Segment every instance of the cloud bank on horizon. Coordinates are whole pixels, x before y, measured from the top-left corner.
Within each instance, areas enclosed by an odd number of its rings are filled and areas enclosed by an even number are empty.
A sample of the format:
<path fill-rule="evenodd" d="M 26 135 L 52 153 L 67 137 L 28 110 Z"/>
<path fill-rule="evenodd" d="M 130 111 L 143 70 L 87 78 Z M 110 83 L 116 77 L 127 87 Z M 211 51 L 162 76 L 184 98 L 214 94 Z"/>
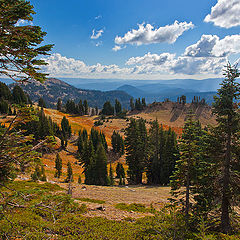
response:
<path fill-rule="evenodd" d="M 189 32 L 189 36 L 192 30 L 196 31 L 199 26 L 190 21 L 176 21 L 171 24 L 155 27 L 149 23 L 138 24 L 138 29 L 131 29 L 122 34 L 116 34 L 112 40 L 113 46 L 109 47 L 109 50 L 114 53 L 121 51 L 127 51 L 123 49 L 135 49 L 134 56 L 126 58 L 124 64 L 103 64 L 99 62 L 95 64 L 88 64 L 84 61 L 64 56 L 60 53 L 54 53 L 50 56 L 44 58 L 49 64 L 42 69 L 47 72 L 52 76 L 60 77 L 109 78 L 146 79 L 150 79 L 173 78 L 179 77 L 186 78 L 190 76 L 194 78 L 215 77 L 221 76 L 223 68 L 231 57 L 240 58 L 240 34 L 227 34 L 221 37 L 216 34 L 202 34 L 198 40 L 178 52 L 174 52 L 174 48 L 179 38 L 184 39 L 185 32 Z M 202 24 L 209 24 L 213 23 L 213 28 L 221 28 L 228 29 L 240 26 L 240 0 L 218 0 L 215 6 L 210 9 L 208 14 L 202 20 Z M 163 44 L 171 45 L 171 52 L 163 51 L 153 54 L 150 46 L 149 51 L 137 56 L 137 49 L 146 48 L 149 46 Z M 106 29 L 101 27 L 97 32 L 94 27 L 90 38 L 97 41 L 107 29 L 106 25 Z M 105 17 L 99 14 L 95 19 L 102 19 Z M 102 41 L 94 44 L 101 47 Z"/>

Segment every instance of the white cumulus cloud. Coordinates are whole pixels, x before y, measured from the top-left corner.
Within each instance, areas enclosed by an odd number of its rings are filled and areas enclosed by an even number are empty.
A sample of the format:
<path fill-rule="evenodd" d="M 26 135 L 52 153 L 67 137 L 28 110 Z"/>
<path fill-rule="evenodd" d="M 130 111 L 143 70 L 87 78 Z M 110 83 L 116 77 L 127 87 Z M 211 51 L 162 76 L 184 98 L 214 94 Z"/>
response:
<path fill-rule="evenodd" d="M 98 31 L 97 31 L 94 29 L 93 29 L 91 37 L 91 39 L 94 39 L 95 40 L 101 37 L 104 31 L 105 30 L 101 29 Z"/>
<path fill-rule="evenodd" d="M 162 65 L 173 60 L 175 56 L 175 54 L 165 53 L 159 54 L 161 55 L 155 54 L 151 54 L 150 52 L 141 57 L 133 57 L 129 59 L 126 63 L 126 65 L 134 65 L 139 64 L 143 65 L 147 64 L 158 65 Z"/>
<path fill-rule="evenodd" d="M 196 57 L 223 57 L 231 55 L 231 54 L 240 53 L 240 35 L 231 35 L 224 37 L 226 38 L 221 39 L 216 35 L 202 35 L 200 40 L 196 43 L 187 47 L 185 50 L 184 54 L 185 56 Z"/>
<path fill-rule="evenodd" d="M 116 52 L 125 48 L 126 48 L 126 46 L 122 47 L 118 45 L 116 45 L 111 49 Z"/>
<path fill-rule="evenodd" d="M 211 22 L 216 26 L 218 26 L 224 28 L 229 28 L 237 26 L 240 26 L 240 1 L 238 0 L 218 0 L 217 4 L 211 8 L 211 13 L 206 16 L 204 20 L 206 22 Z"/>
<path fill-rule="evenodd" d="M 118 66 L 114 64 L 108 65 L 103 65 L 99 63 L 98 63 L 94 65 L 88 65 L 83 62 L 84 61 L 73 59 L 75 58 L 68 58 L 58 53 L 55 53 L 45 58 L 42 58 L 49 64 L 47 65 L 42 67 L 44 71 L 48 73 L 52 76 L 63 77 L 69 76 L 74 77 L 92 77 L 99 76 L 97 77 L 119 74 L 129 74 L 132 70 L 128 68 L 121 68 Z"/>
<path fill-rule="evenodd" d="M 194 24 L 192 22 L 186 23 L 188 22 L 180 22 L 176 21 L 171 25 L 167 25 L 163 27 L 156 28 L 156 29 L 150 24 L 138 24 L 139 28 L 137 30 L 133 29 L 128 32 L 122 37 L 116 36 L 115 39 L 115 43 L 118 44 L 133 44 L 140 45 L 144 44 L 161 43 L 174 43 L 177 39 L 180 36 L 186 31 L 193 28 Z"/>

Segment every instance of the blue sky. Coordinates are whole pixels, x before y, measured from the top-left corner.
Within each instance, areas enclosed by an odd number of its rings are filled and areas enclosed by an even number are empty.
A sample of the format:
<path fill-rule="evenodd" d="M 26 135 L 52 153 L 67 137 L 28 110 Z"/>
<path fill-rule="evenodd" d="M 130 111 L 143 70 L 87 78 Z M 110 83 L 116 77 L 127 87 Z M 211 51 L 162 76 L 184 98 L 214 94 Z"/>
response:
<path fill-rule="evenodd" d="M 240 0 L 203 0 L 199 1 L 185 0 L 173 0 L 169 1 L 151 0 L 64 0 L 31 0 L 36 12 L 33 23 L 42 27 L 47 33 L 45 43 L 55 43 L 51 56 L 45 59 L 50 63 L 44 70 L 54 77 L 91 78 L 158 79 L 189 78 L 194 78 L 198 79 L 221 76 L 221 70 L 227 60 L 234 62 L 240 57 Z"/>

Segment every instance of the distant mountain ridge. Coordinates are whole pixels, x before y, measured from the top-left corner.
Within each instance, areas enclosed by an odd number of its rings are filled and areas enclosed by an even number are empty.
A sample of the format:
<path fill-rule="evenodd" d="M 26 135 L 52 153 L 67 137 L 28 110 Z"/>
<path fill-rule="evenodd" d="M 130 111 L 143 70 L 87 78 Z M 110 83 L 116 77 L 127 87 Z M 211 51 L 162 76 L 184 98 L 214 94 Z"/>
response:
<path fill-rule="evenodd" d="M 61 80 L 54 78 L 49 78 L 42 84 L 36 81 L 29 83 L 24 83 L 20 85 L 26 93 L 28 93 L 33 102 L 37 102 L 41 96 L 51 108 L 56 105 L 58 98 L 61 98 L 64 104 L 69 99 L 73 99 L 77 104 L 81 98 L 82 102 L 86 99 L 88 102 L 89 106 L 94 107 L 102 108 L 103 104 L 107 101 L 109 101 L 114 104 L 116 97 L 120 101 L 123 107 L 128 108 L 130 100 L 132 96 L 124 92 L 119 90 L 109 91 L 104 92 L 96 90 L 91 90 L 79 89 Z M 10 85 L 11 88 L 16 83 Z"/>
<path fill-rule="evenodd" d="M 83 87 L 90 89 L 95 89 L 104 91 L 112 89 L 120 90 L 124 91 L 135 98 L 139 98 L 145 97 L 147 103 L 151 103 L 155 101 L 162 101 L 167 98 L 173 101 L 176 101 L 177 97 L 181 95 L 186 95 L 187 99 L 187 102 L 191 102 L 194 95 L 199 96 L 206 99 L 206 100 L 210 105 L 213 101 L 213 96 L 216 95 L 217 91 L 220 87 L 220 83 L 222 82 L 222 78 L 210 78 L 208 79 L 199 80 L 193 79 L 184 79 L 162 80 L 136 80 L 102 79 L 66 79 L 67 82 L 70 82 L 74 85 L 78 87 Z"/>

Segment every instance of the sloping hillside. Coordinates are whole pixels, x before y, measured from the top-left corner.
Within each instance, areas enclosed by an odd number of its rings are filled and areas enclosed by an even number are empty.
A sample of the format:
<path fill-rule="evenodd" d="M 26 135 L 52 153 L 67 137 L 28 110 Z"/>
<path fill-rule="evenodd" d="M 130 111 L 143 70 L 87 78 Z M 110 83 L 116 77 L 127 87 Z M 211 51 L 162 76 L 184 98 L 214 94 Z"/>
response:
<path fill-rule="evenodd" d="M 49 107 L 53 107 L 56 105 L 58 98 L 61 98 L 64 104 L 68 99 L 72 99 L 78 103 L 80 99 L 87 100 L 90 107 L 96 107 L 101 108 L 105 102 L 110 100 L 113 104 L 116 98 L 121 102 L 122 106 L 126 108 L 128 107 L 131 96 L 126 93 L 122 91 L 109 91 L 105 92 L 92 90 L 87 90 L 79 89 L 70 85 L 65 82 L 58 79 L 52 78 L 48 78 L 44 84 L 37 82 L 33 82 L 29 83 L 21 84 L 21 86 L 25 92 L 29 94 L 33 102 L 37 102 L 41 96 L 45 100 Z M 12 86 L 14 85 L 9 85 Z"/>
<path fill-rule="evenodd" d="M 144 111 L 140 112 L 134 111 L 130 113 L 133 117 L 141 117 L 149 121 L 153 120 L 158 119 L 159 123 L 175 128 L 182 128 L 186 119 L 187 115 L 191 112 L 197 120 L 199 120 L 203 126 L 209 125 L 215 125 L 216 123 L 215 117 L 212 113 L 212 109 L 211 106 L 207 105 L 195 104 L 185 104 L 185 105 L 174 102 L 155 102 L 153 103 L 148 105 L 146 109 Z"/>

